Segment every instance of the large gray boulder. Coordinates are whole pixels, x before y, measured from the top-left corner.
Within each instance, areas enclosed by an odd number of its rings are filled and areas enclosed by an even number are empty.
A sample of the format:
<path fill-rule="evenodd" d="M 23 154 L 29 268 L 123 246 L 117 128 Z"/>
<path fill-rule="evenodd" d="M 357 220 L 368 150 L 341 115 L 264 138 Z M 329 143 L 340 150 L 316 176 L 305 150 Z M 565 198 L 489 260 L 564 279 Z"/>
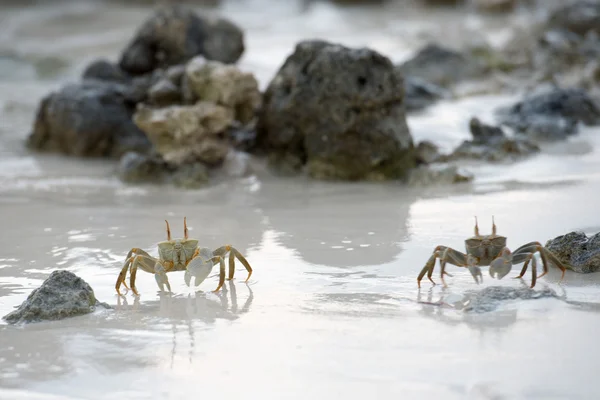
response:
<path fill-rule="evenodd" d="M 112 82 L 101 81 L 93 79 L 87 79 L 79 83 L 68 84 L 56 92 L 51 93 L 44 98 L 38 107 L 33 130 L 28 139 L 28 147 L 36 150 L 53 151 L 76 156 L 89 156 L 118 157 L 128 151 L 147 151 L 150 147 L 150 143 L 143 132 L 131 121 L 136 103 L 140 100 L 136 93 L 128 86 Z"/>
<path fill-rule="evenodd" d="M 39 288 L 35 289 L 16 310 L 4 316 L 3 319 L 12 324 L 35 322 L 46 320 L 58 320 L 70 317 L 91 313 L 98 307 L 111 308 L 107 304 L 99 302 L 95 297 L 93 289 L 83 280 L 71 272 L 64 270 L 58 270 L 51 273 Z"/>
<path fill-rule="evenodd" d="M 588 238 L 584 232 L 570 232 L 565 235 L 559 236 L 547 242 L 546 247 L 568 268 L 579 273 L 592 273 L 600 270 L 600 232 Z"/>
<path fill-rule="evenodd" d="M 415 165 L 415 150 L 405 117 L 404 88 L 403 77 L 387 57 L 367 48 L 353 49 L 324 41 L 305 41 L 298 43 L 293 54 L 289 56 L 267 88 L 257 126 L 257 140 L 260 146 L 269 153 L 272 164 L 282 169 L 288 168 L 295 170 L 305 165 L 310 176 L 321 179 L 370 180 L 394 179 L 404 177 L 409 169 Z"/>
<path fill-rule="evenodd" d="M 157 69 L 183 63 L 198 55 L 202 55 L 208 59 L 228 63 L 235 63 L 241 56 L 244 51 L 244 36 L 242 30 L 236 25 L 228 20 L 198 15 L 191 9 L 182 5 L 177 5 L 161 8 L 138 29 L 134 38 L 124 50 L 121 56 L 119 64 L 120 68 L 128 73 L 135 75 L 148 73 Z"/>

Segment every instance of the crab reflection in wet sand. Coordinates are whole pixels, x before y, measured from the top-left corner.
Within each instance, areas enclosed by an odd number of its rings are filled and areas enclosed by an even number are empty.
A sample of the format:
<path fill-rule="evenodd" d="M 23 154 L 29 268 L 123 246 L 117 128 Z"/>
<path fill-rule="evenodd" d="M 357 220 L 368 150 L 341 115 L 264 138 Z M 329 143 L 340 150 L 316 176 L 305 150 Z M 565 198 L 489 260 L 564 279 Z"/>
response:
<path fill-rule="evenodd" d="M 520 247 L 513 252 L 506 246 L 507 238 L 497 234 L 497 229 L 492 216 L 492 235 L 480 235 L 477 220 L 475 216 L 474 236 L 465 240 L 466 254 L 445 246 L 438 246 L 434 249 L 433 253 L 418 276 L 417 280 L 419 288 L 421 281 L 426 273 L 429 280 L 435 285 L 432 276 L 434 270 L 436 259 L 440 259 L 440 275 L 443 285 L 447 286 L 444 279 L 444 275 L 453 276 L 445 271 L 446 263 L 468 268 L 473 277 L 478 284 L 484 281 L 480 267 L 489 266 L 490 275 L 494 278 L 501 279 L 509 273 L 513 265 L 524 263 L 521 273 L 517 278 L 523 278 L 531 261 L 532 273 L 531 289 L 535 286 L 537 278 L 540 278 L 548 273 L 548 263 L 555 264 L 562 272 L 561 282 L 564 277 L 566 269 L 553 253 L 538 242 L 530 242 Z M 539 253 L 542 261 L 544 273 L 537 277 L 537 262 L 534 253 Z"/>
<path fill-rule="evenodd" d="M 138 268 L 149 273 L 153 273 L 160 290 L 164 291 L 165 285 L 170 293 L 171 289 L 166 273 L 176 271 L 185 271 L 184 277 L 186 284 L 190 287 L 191 277 L 195 278 L 195 287 L 203 282 L 210 273 L 217 262 L 220 266 L 220 275 L 219 284 L 214 292 L 218 292 L 225 282 L 225 264 L 224 259 L 229 252 L 229 273 L 228 280 L 233 279 L 235 270 L 235 257 L 241 262 L 248 272 L 247 282 L 252 274 L 252 268 L 244 256 L 236 249 L 229 245 L 222 246 L 215 250 L 211 250 L 207 248 L 198 247 L 198 240 L 188 238 L 188 232 L 186 218 L 184 218 L 184 238 L 171 240 L 171 234 L 168 221 L 166 221 L 167 241 L 158 243 L 159 258 L 156 259 L 140 248 L 132 248 L 127 255 L 125 263 L 119 275 L 115 286 L 117 293 L 121 294 L 119 289 L 122 283 L 128 290 L 129 288 L 125 282 L 128 269 L 130 273 L 130 286 L 135 296 L 139 295 L 135 286 L 136 273 Z"/>

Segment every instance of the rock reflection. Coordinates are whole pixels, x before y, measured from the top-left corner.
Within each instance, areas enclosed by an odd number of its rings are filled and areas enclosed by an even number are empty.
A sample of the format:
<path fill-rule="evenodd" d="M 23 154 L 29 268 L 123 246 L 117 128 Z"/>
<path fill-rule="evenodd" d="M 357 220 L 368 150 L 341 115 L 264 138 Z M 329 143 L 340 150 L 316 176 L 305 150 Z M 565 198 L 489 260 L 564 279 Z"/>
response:
<path fill-rule="evenodd" d="M 285 247 L 296 250 L 300 258 L 309 263 L 346 268 L 364 265 L 384 264 L 394 260 L 403 251 L 401 243 L 408 239 L 407 222 L 411 205 L 418 197 L 399 184 L 377 185 L 362 183 L 326 183 L 292 179 L 287 181 L 265 182 L 261 188 L 259 205 L 266 216 L 271 227 L 280 234 L 277 240 Z"/>
<path fill-rule="evenodd" d="M 560 286 L 558 292 L 546 286 L 537 289 L 531 289 L 526 282 L 521 280 L 521 287 L 490 286 L 480 290 L 471 290 L 461 294 L 453 293 L 447 288 L 442 289 L 438 299 L 434 302 L 434 287 L 430 288 L 425 296 L 420 289 L 418 293 L 416 302 L 422 306 L 420 310 L 421 315 L 452 326 L 463 324 L 482 331 L 490 329 L 506 328 L 516 323 L 518 319 L 518 308 L 504 309 L 500 307 L 507 302 L 520 302 L 539 299 L 554 299 L 583 311 L 600 312 L 600 303 L 570 300 L 564 287 Z"/>

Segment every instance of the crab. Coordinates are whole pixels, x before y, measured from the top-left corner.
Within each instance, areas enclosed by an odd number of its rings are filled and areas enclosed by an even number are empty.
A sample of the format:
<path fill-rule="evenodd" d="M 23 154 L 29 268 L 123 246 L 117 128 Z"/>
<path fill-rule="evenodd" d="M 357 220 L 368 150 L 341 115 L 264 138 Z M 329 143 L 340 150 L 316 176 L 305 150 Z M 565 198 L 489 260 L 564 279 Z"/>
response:
<path fill-rule="evenodd" d="M 121 283 L 129 290 L 125 281 L 128 269 L 130 273 L 130 287 L 135 295 L 140 296 L 134 284 L 138 267 L 146 272 L 154 274 L 157 284 L 162 292 L 165 286 L 171 293 L 171 287 L 166 274 L 175 271 L 185 271 L 184 278 L 188 287 L 190 286 L 191 278 L 195 278 L 194 283 L 196 287 L 205 280 L 217 262 L 220 266 L 219 285 L 213 292 L 218 292 L 224 284 L 226 269 L 224 259 L 229 252 L 229 273 L 228 280 L 233 280 L 235 269 L 235 257 L 241 262 L 248 272 L 246 282 L 251 278 L 252 268 L 244 256 L 237 249 L 227 244 L 212 251 L 208 248 L 198 247 L 198 240 L 188 238 L 188 231 L 186 218 L 184 216 L 184 239 L 171 239 L 169 223 L 166 219 L 167 241 L 159 242 L 158 247 L 159 259 L 155 258 L 140 248 L 132 248 L 127 255 L 125 263 L 119 275 L 115 286 L 117 293 L 121 296 L 120 289 Z"/>
<path fill-rule="evenodd" d="M 538 242 L 530 242 L 521 246 L 513 252 L 506 246 L 507 238 L 497 234 L 497 227 L 492 216 L 492 235 L 480 235 L 476 216 L 475 218 L 474 236 L 465 239 L 466 254 L 446 246 L 437 246 L 418 276 L 417 281 L 419 289 L 421 281 L 426 273 L 429 280 L 435 285 L 432 277 L 436 259 L 440 259 L 440 275 L 443 285 L 447 286 L 443 275 L 453 276 L 445 271 L 446 263 L 468 268 L 476 283 L 484 282 L 480 267 L 489 265 L 489 273 L 493 278 L 501 279 L 509 273 L 513 265 L 524 263 L 523 267 L 517 279 L 523 278 L 531 261 L 532 272 L 531 289 L 535 286 L 537 279 L 547 274 L 549 261 L 562 271 L 562 276 L 559 283 L 564 279 L 566 268 L 551 251 Z M 544 271 L 540 276 L 536 276 L 537 272 L 537 262 L 535 256 L 536 252 L 540 254 Z"/>

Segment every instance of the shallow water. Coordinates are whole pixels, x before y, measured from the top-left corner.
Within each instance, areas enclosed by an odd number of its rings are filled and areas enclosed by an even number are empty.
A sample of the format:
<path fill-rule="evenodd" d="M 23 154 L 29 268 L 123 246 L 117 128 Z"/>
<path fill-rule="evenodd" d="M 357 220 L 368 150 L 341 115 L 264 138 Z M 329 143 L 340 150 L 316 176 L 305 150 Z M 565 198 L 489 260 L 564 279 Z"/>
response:
<path fill-rule="evenodd" d="M 547 147 L 541 155 L 513 165 L 469 166 L 477 179 L 471 184 L 437 188 L 407 188 L 397 184 L 332 184 L 297 178 L 283 180 L 263 174 L 194 191 L 122 184 L 114 176 L 114 163 L 29 154 L 22 146 L 40 97 L 63 82 L 75 79 L 87 61 L 99 56 L 115 57 L 149 9 L 82 2 L 75 5 L 4 9 L 0 42 L 0 219 L 3 223 L 0 259 L 0 316 L 9 313 L 57 267 L 73 271 L 93 286 L 97 297 L 115 308 L 68 320 L 15 327 L 0 324 L 0 399 L 127 399 L 202 397 L 238 398 L 244 395 L 272 399 L 393 397 L 420 399 L 591 399 L 600 395 L 595 379 L 599 352 L 595 333 L 600 327 L 600 276 L 567 273 L 562 285 L 554 268 L 535 288 L 550 287 L 563 297 L 501 303 L 496 311 L 474 315 L 453 307 L 472 291 L 493 285 L 520 287 L 531 279 L 494 281 L 484 270 L 484 286 L 476 286 L 469 274 L 454 268 L 447 289 L 425 283 L 419 292 L 414 280 L 435 246 L 443 243 L 461 250 L 464 238 L 472 233 L 474 215 L 479 215 L 482 231 L 488 231 L 492 214 L 512 249 L 533 239 L 541 242 L 577 228 L 591 234 L 600 231 L 600 216 L 594 212 L 600 188 L 598 130 L 590 129 L 564 143 Z M 300 37 L 326 37 L 352 45 L 370 45 L 400 61 L 423 41 L 422 35 L 448 11 L 431 12 L 426 23 L 419 23 L 420 11 L 392 6 L 386 11 L 344 10 L 321 4 L 299 14 L 299 8 L 256 0 L 226 3 L 222 11 L 247 29 L 248 51 L 240 65 L 256 73 L 264 86 Z M 243 266 L 219 294 L 210 293 L 218 283 L 214 274 L 197 288 L 186 288 L 182 273 L 169 274 L 174 295 L 159 294 L 152 275 L 138 273 L 139 300 L 128 293 L 125 300 L 117 298 L 113 285 L 129 248 L 141 247 L 156 255 L 155 244 L 166 238 L 163 219 L 169 219 L 173 233 L 181 232 L 184 215 L 188 218 L 190 233 L 210 248 L 230 243 L 247 256 L 255 271 L 247 285 Z M 467 122 L 473 114 L 490 121 L 494 107 L 513 102 L 517 95 L 480 97 L 439 104 L 408 120 L 416 140 L 430 139 L 450 150 L 467 136 Z M 499 37 L 507 25 L 468 15 L 463 26 L 485 26 L 488 34 Z M 443 21 L 462 21 L 454 13 Z"/>

